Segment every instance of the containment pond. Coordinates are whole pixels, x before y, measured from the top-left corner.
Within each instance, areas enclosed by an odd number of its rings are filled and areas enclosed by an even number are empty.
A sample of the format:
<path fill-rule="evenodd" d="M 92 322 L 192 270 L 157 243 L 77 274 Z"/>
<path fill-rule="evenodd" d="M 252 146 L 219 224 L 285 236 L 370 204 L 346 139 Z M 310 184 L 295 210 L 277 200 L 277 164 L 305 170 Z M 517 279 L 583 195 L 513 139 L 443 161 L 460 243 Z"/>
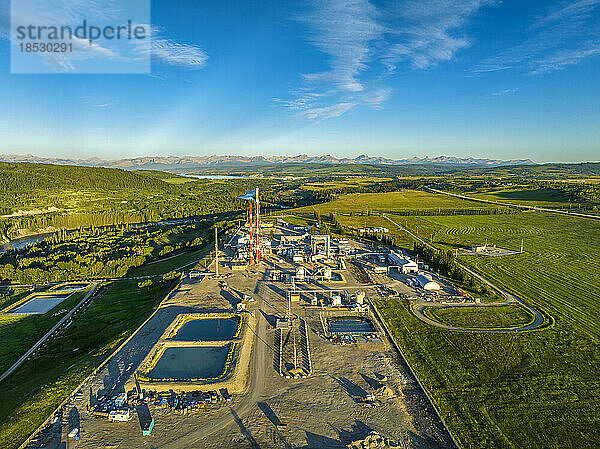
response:
<path fill-rule="evenodd" d="M 196 319 L 185 322 L 176 332 L 171 339 L 178 341 L 222 341 L 232 339 L 236 332 L 239 322 L 238 318 L 233 317 L 231 318 L 216 318 Z"/>
<path fill-rule="evenodd" d="M 50 289 L 50 291 L 57 292 L 72 292 L 81 290 L 87 287 L 89 285 L 85 283 L 74 283 L 72 284 L 63 284 L 55 286 Z"/>
<path fill-rule="evenodd" d="M 156 380 L 165 379 L 179 380 L 208 379 L 219 377 L 224 371 L 228 353 L 232 344 L 219 347 L 167 347 L 156 364 L 149 373 L 149 377 Z"/>
<path fill-rule="evenodd" d="M 352 335 L 369 334 L 374 332 L 374 328 L 368 320 L 358 318 L 350 317 L 348 318 L 333 319 L 329 321 L 330 331 L 334 334 L 342 335 L 343 334 Z"/>
<path fill-rule="evenodd" d="M 6 313 L 18 315 L 39 314 L 43 314 L 49 311 L 58 305 L 70 296 L 71 293 L 58 293 L 54 294 L 32 294 L 24 301 L 17 304 Z"/>

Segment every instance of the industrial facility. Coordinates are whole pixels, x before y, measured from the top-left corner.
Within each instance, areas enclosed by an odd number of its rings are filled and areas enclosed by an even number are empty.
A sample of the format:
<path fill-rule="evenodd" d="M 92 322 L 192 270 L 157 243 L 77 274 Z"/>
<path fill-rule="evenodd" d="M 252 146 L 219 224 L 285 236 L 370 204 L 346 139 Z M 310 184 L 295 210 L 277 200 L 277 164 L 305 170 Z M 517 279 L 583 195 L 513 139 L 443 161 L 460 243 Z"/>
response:
<path fill-rule="evenodd" d="M 192 268 L 153 315 L 81 389 L 91 393 L 72 398 L 82 416 L 71 441 L 84 435 L 86 446 L 103 447 L 114 444 L 112 435 L 125 435 L 133 447 L 142 447 L 151 439 L 158 445 L 189 433 L 191 428 L 200 435 L 214 436 L 210 427 L 238 425 L 229 410 L 257 404 L 248 393 L 252 388 L 259 388 L 258 394 L 277 398 L 281 413 L 294 422 L 311 422 L 308 428 L 314 428 L 317 417 L 303 415 L 298 404 L 319 402 L 313 391 L 331 392 L 349 385 L 344 379 L 375 379 L 349 401 L 336 401 L 320 412 L 327 420 L 352 415 L 357 407 L 378 408 L 373 420 L 383 425 L 394 421 L 400 411 L 396 391 L 401 390 L 397 365 L 391 359 L 390 343 L 373 307 L 372 300 L 399 296 L 437 301 L 450 299 L 451 285 L 428 270 L 427 266 L 401 251 L 331 236 L 309 227 L 290 224 L 280 217 L 274 223 L 262 219 L 259 188 L 239 197 L 248 203 L 245 222 L 240 225 L 222 250 L 215 244 L 215 257 L 208 269 Z M 281 420 L 273 419 L 280 431 L 295 435 L 295 430 Z M 328 377 L 314 373 L 334 373 Z"/>

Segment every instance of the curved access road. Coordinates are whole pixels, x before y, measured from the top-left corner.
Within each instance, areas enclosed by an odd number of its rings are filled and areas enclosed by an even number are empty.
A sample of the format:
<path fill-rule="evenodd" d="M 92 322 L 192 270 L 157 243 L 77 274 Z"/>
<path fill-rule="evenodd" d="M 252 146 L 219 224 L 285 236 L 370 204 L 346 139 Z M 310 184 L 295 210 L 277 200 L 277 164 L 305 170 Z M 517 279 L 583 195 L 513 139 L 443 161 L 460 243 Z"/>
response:
<path fill-rule="evenodd" d="M 428 303 L 424 301 L 415 302 L 411 306 L 413 313 L 421 320 L 433 326 L 444 329 L 449 330 L 467 332 L 503 332 L 526 331 L 535 329 L 539 327 L 544 323 L 544 319 L 542 315 L 534 309 L 527 308 L 530 312 L 534 312 L 534 319 L 529 323 L 521 326 L 501 328 L 466 328 L 447 325 L 434 320 L 430 318 L 424 313 L 427 308 L 454 308 L 467 307 L 471 308 L 478 307 L 499 307 L 509 305 L 514 305 L 520 302 L 516 300 L 507 298 L 505 301 L 493 303 L 481 303 L 477 304 L 467 303 L 454 304 Z"/>
<path fill-rule="evenodd" d="M 457 265 L 501 293 L 506 297 L 505 301 L 492 303 L 463 303 L 453 304 L 431 303 L 424 301 L 418 301 L 412 304 L 411 308 L 414 314 L 420 319 L 430 325 L 444 329 L 457 331 L 470 332 L 511 332 L 532 330 L 540 327 L 544 324 L 545 318 L 539 311 L 528 304 L 526 302 L 475 272 L 456 260 Z M 424 310 L 428 308 L 476 307 L 489 307 L 510 305 L 519 304 L 530 312 L 534 317 L 533 321 L 523 326 L 502 328 L 471 328 L 457 327 L 443 324 L 428 317 L 424 314 Z M 437 251 L 435 246 L 424 240 L 384 214 L 381 216 L 401 229 L 420 242 Z"/>

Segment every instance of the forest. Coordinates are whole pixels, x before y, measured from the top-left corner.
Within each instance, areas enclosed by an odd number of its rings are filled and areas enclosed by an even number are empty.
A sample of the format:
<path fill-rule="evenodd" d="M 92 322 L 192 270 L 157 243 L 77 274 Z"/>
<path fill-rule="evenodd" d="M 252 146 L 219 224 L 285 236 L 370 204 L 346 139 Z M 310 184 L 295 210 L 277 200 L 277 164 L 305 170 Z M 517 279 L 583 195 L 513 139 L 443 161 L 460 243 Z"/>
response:
<path fill-rule="evenodd" d="M 340 195 L 357 192 L 382 192 L 421 187 L 425 181 L 420 179 L 412 180 L 389 179 L 382 182 L 359 183 L 347 182 L 343 179 L 336 185 L 322 189 L 313 189 L 305 187 L 307 183 L 331 180 L 330 176 L 314 176 L 298 179 L 269 179 L 252 177 L 222 180 L 196 179 L 155 171 L 133 172 L 119 169 L 41 164 L 11 163 L 0 163 L 0 238 L 6 241 L 23 235 L 84 227 L 153 222 L 167 219 L 212 216 L 216 214 L 227 216 L 244 210 L 245 204 L 236 197 L 258 186 L 261 190 L 264 213 L 284 207 L 297 207 L 326 202 Z"/>
<path fill-rule="evenodd" d="M 0 163 L 0 232 L 5 241 L 23 235 L 44 232 L 52 232 L 61 228 L 74 229 L 84 227 L 150 222 L 174 218 L 211 216 L 215 214 L 225 214 L 242 210 L 245 204 L 235 197 L 255 187 L 268 188 L 273 185 L 273 181 L 244 179 L 221 182 L 209 180 L 198 180 L 180 177 L 184 182 L 167 182 L 166 177 L 177 179 L 176 175 L 157 176 L 156 172 L 150 173 L 139 173 L 118 169 L 36 164 L 16 164 Z"/>
<path fill-rule="evenodd" d="M 114 226 L 106 228 L 88 227 L 69 232 L 65 230 L 57 231 L 49 238 L 16 251 L 7 251 L 0 256 L 0 278 L 25 284 L 85 279 L 124 277 L 131 268 L 140 266 L 148 262 L 162 259 L 185 250 L 191 250 L 201 247 L 210 237 L 210 226 L 213 221 L 205 220 L 194 223 L 172 226 L 142 226 L 138 227 L 127 225 Z"/>

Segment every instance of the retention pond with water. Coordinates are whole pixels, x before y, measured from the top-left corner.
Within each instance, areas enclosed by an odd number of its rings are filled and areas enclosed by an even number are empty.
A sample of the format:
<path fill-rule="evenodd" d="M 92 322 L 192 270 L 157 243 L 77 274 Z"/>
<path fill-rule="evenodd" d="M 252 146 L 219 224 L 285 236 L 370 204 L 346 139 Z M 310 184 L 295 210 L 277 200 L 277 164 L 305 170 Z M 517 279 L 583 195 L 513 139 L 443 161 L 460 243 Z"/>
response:
<path fill-rule="evenodd" d="M 170 339 L 176 341 L 220 341 L 231 340 L 237 332 L 239 324 L 239 318 L 235 317 L 229 318 L 209 318 L 195 319 L 187 321 L 176 330 L 174 335 Z"/>
<path fill-rule="evenodd" d="M 71 296 L 71 292 L 63 293 L 56 292 L 51 294 L 45 293 L 35 293 L 27 297 L 13 306 L 13 307 L 6 311 L 7 314 L 22 315 L 45 314 Z"/>
<path fill-rule="evenodd" d="M 331 319 L 329 322 L 330 331 L 334 334 L 339 335 L 354 335 L 371 334 L 375 331 L 371 323 L 366 319 L 353 317 L 349 317 L 347 318 L 343 318 Z"/>
<path fill-rule="evenodd" d="M 229 352 L 233 349 L 232 343 L 224 346 L 214 347 L 167 347 L 149 373 L 149 377 L 154 380 L 192 381 L 201 380 L 215 379 L 221 376 L 227 369 L 227 361 Z"/>

